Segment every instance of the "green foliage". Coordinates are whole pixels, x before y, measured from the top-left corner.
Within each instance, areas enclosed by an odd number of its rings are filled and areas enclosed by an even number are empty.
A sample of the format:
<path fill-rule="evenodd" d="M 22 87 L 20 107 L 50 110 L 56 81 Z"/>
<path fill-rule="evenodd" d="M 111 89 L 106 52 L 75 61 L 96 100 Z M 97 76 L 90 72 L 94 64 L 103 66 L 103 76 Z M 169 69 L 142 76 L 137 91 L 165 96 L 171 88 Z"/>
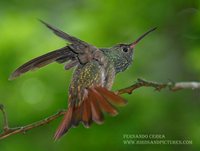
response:
<path fill-rule="evenodd" d="M 11 72 L 17 67 L 26 61 L 40 55 L 63 46 L 65 42 L 55 36 L 37 20 L 39 18 L 62 29 L 67 32 L 99 47 L 109 47 L 117 43 L 124 42 L 132 42 L 140 35 L 152 27 L 158 26 L 158 29 L 147 37 L 136 47 L 134 63 L 128 70 L 118 75 L 113 88 L 114 90 L 128 86 L 135 81 L 137 77 L 142 77 L 147 79 L 161 82 L 169 79 L 176 81 L 187 81 L 200 80 L 200 13 L 199 8 L 200 2 L 197 0 L 170 0 L 166 1 L 156 0 L 155 1 L 149 0 L 144 1 L 134 0 L 101 0 L 97 1 L 89 0 L 67 0 L 55 1 L 51 0 L 37 1 L 31 1 L 1 0 L 0 5 L 0 77 L 0 103 L 4 104 L 9 117 L 9 122 L 11 126 L 20 126 L 36 121 L 52 114 L 61 109 L 66 108 L 67 104 L 67 93 L 71 77 L 72 71 L 64 71 L 63 66 L 55 63 L 37 71 L 28 73 L 13 81 L 7 80 Z M 150 88 L 140 88 L 131 95 L 123 95 L 129 102 L 127 106 L 119 109 L 121 114 L 113 118 L 107 116 L 104 124 L 100 126 L 95 124 L 89 129 L 85 129 L 82 125 L 75 129 L 71 129 L 69 133 L 58 142 L 54 143 L 52 137 L 60 121 L 60 119 L 53 122 L 45 126 L 31 130 L 24 135 L 19 134 L 0 141 L 0 151 L 41 151 L 88 150 L 129 150 L 133 149 L 148 150 L 154 150 L 162 148 L 163 151 L 172 150 L 183 150 L 183 145 L 123 145 L 123 134 L 164 134 L 167 139 L 189 139 L 193 141 L 193 145 L 185 145 L 184 150 L 200 150 L 200 120 L 199 116 L 200 112 L 200 95 L 199 90 L 192 91 L 186 90 L 174 93 L 165 90 L 159 93 L 154 91 Z M 2 126 L 2 119 L 0 123 Z"/>

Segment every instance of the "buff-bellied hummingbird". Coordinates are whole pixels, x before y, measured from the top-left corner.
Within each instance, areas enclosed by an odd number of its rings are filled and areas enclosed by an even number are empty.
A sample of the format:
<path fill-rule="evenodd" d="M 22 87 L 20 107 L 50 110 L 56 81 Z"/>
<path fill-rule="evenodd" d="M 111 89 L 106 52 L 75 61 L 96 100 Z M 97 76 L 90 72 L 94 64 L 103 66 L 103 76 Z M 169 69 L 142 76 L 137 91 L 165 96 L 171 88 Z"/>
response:
<path fill-rule="evenodd" d="M 69 87 L 68 108 L 61 123 L 58 128 L 54 136 L 55 141 L 63 135 L 72 127 L 77 126 L 81 122 L 85 127 L 89 127 L 93 121 L 100 124 L 104 121 L 102 112 L 106 112 L 112 116 L 114 116 L 118 113 L 114 105 L 124 105 L 128 102 L 121 97 L 115 93 L 111 91 L 111 90 L 116 74 L 125 70 L 130 66 L 133 60 L 134 53 L 134 49 L 138 42 L 148 34 L 157 28 L 154 28 L 145 33 L 141 36 L 135 41 L 129 44 L 118 44 L 112 47 L 108 48 L 99 48 L 70 35 L 48 24 L 43 21 L 40 21 L 45 25 L 51 30 L 58 36 L 63 39 L 71 43 L 61 48 L 48 53 L 33 59 L 24 64 L 18 68 L 11 74 L 10 79 L 13 79 L 29 71 L 37 69 L 47 65 L 53 62 L 64 63 L 66 70 L 75 67 L 75 70 Z"/>

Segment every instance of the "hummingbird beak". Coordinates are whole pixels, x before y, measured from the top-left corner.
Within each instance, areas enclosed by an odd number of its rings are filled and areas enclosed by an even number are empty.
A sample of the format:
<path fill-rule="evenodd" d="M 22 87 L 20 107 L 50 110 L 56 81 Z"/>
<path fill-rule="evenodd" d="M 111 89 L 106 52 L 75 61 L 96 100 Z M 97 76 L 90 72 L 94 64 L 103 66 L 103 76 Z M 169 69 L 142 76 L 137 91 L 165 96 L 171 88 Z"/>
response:
<path fill-rule="evenodd" d="M 130 44 L 130 48 L 133 49 L 139 41 L 145 37 L 147 35 L 153 31 L 157 29 L 157 27 L 154 28 L 148 31 L 139 37 L 137 40 Z"/>

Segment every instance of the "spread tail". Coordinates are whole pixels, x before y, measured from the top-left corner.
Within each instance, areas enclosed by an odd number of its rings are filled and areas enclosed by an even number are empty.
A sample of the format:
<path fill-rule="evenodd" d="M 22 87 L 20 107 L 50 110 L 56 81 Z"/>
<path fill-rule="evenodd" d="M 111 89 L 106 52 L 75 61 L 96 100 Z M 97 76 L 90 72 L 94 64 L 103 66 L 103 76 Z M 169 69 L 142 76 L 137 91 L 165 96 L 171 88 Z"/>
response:
<path fill-rule="evenodd" d="M 75 105 L 70 104 L 68 110 L 65 114 L 63 119 L 56 132 L 53 139 L 57 140 L 67 132 L 72 126 L 77 126 L 81 121 L 86 128 L 89 128 L 93 120 L 95 122 L 98 124 L 102 124 L 104 120 L 103 113 L 101 112 L 105 112 L 113 116 L 117 115 L 118 113 L 116 109 L 113 105 L 124 105 L 128 102 L 122 98 L 118 95 L 110 91 L 103 87 L 96 87 L 92 88 L 88 88 L 85 92 L 86 94 L 83 100 L 77 105 L 73 104 Z"/>

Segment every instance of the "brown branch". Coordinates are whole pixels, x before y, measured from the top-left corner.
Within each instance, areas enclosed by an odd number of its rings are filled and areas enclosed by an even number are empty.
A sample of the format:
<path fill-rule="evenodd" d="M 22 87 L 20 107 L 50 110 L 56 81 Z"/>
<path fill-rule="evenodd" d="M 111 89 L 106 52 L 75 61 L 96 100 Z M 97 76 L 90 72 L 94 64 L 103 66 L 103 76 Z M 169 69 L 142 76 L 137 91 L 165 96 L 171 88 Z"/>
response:
<path fill-rule="evenodd" d="M 56 119 L 61 116 L 67 111 L 63 110 L 62 110 L 53 115 L 50 116 L 42 120 L 38 121 L 34 123 L 29 124 L 25 126 L 17 127 L 13 128 L 9 128 L 7 118 L 3 105 L 0 105 L 0 108 L 3 114 L 4 123 L 3 128 L 4 126 L 2 133 L 0 135 L 0 140 L 12 135 L 19 133 L 25 133 L 27 131 L 40 126 L 45 125 Z"/>
<path fill-rule="evenodd" d="M 121 95 L 126 93 L 130 94 L 136 89 L 140 88 L 141 87 L 151 87 L 155 88 L 155 90 L 159 91 L 162 89 L 167 88 L 171 91 L 176 91 L 182 89 L 200 89 L 200 82 L 180 82 L 176 83 L 172 82 L 164 83 L 160 83 L 149 81 L 144 80 L 142 79 L 138 79 L 134 84 L 130 86 L 119 90 L 114 93 Z M 8 124 L 8 121 L 6 113 L 4 109 L 3 105 L 0 104 L 0 109 L 3 115 L 3 129 L 1 133 L 0 134 L 0 140 L 12 135 L 20 133 L 24 133 L 27 131 L 40 126 L 45 125 L 56 119 L 61 116 L 67 111 L 63 110 L 62 110 L 55 114 L 44 119 L 31 124 L 19 127 L 10 128 Z"/>
<path fill-rule="evenodd" d="M 167 88 L 171 91 L 175 91 L 183 89 L 200 89 L 200 82 L 180 82 L 174 83 L 176 82 L 160 83 L 149 81 L 147 81 L 143 79 L 137 79 L 137 82 L 130 86 L 119 90 L 115 92 L 117 93 L 115 94 L 119 94 L 120 95 L 126 93 L 131 94 L 134 90 L 139 88 L 142 87 L 151 87 L 155 88 L 156 91 L 160 91 L 162 89 Z"/>
<path fill-rule="evenodd" d="M 1 103 L 0 105 L 0 109 L 3 115 L 3 131 L 7 131 L 9 129 L 8 125 L 8 121 L 6 113 L 4 109 L 4 107 Z"/>

